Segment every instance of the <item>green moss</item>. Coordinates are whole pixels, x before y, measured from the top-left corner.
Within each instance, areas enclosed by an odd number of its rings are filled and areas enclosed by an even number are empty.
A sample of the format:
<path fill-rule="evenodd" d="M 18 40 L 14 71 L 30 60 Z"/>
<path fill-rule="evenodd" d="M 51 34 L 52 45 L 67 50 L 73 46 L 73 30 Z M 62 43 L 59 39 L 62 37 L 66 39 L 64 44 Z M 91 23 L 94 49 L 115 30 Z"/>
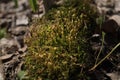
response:
<path fill-rule="evenodd" d="M 4 37 L 5 37 L 6 33 L 6 29 L 0 29 L 0 39 Z"/>
<path fill-rule="evenodd" d="M 26 57 L 25 66 L 28 73 L 29 79 L 27 80 L 76 80 L 87 79 L 85 72 L 84 73 L 83 69 L 85 66 L 88 59 L 88 55 L 89 45 L 86 40 L 88 35 L 92 30 L 90 32 L 90 30 L 93 26 L 92 27 L 91 20 L 93 23 L 94 19 L 93 16 L 97 15 L 96 14 L 94 10 L 89 6 L 88 0 L 81 1 L 77 0 L 70 0 L 66 2 L 64 6 L 60 7 L 59 8 L 50 10 L 44 17 L 33 24 L 31 28 L 31 37 L 27 38 L 26 41 L 29 47 L 28 50 L 29 54 Z"/>

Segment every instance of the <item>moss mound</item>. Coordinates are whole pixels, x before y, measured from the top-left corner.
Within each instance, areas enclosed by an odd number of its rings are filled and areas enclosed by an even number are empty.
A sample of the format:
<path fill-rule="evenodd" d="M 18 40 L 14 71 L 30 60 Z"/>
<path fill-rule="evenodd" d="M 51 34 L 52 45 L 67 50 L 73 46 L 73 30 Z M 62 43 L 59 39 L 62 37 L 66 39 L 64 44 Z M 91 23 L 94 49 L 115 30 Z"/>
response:
<path fill-rule="evenodd" d="M 55 8 L 49 11 L 43 18 L 36 21 L 35 22 L 32 26 L 31 29 L 31 37 L 26 38 L 26 42 L 28 45 L 29 46 L 28 51 L 29 52 L 27 56 L 26 55 L 25 68 L 27 70 L 29 78 L 28 80 L 80 80 L 87 79 L 85 72 L 83 70 L 85 67 L 87 63 L 89 50 L 89 45 L 87 42 L 87 36 L 91 33 L 95 19 L 96 18 L 94 18 L 96 14 L 94 10 L 89 6 L 89 2 L 91 1 L 85 0 L 69 0 L 61 7 Z"/>

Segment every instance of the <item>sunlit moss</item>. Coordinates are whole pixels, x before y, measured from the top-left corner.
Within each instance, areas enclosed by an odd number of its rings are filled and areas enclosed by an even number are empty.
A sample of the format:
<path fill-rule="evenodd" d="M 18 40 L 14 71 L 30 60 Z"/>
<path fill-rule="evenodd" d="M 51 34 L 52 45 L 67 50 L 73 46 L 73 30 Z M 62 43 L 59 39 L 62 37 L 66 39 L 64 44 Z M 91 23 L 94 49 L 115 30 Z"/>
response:
<path fill-rule="evenodd" d="M 27 43 L 29 47 L 28 50 L 28 54 L 26 57 L 25 67 L 28 72 L 29 80 L 76 80 L 81 79 L 79 80 L 86 79 L 88 79 L 87 78 L 84 71 L 81 70 L 85 67 L 85 66 L 88 59 L 89 45 L 87 42 L 87 37 L 89 33 L 93 30 L 90 31 L 90 29 L 92 29 L 94 21 L 95 18 L 93 16 L 97 15 L 96 14 L 94 10 L 89 6 L 89 2 L 85 0 L 84 1 L 76 0 L 68 0 L 65 4 L 65 5 L 56 9 L 53 9 L 48 12 L 44 17 L 36 22 L 31 27 L 31 37 L 29 37 L 26 39 L 26 43 Z"/>

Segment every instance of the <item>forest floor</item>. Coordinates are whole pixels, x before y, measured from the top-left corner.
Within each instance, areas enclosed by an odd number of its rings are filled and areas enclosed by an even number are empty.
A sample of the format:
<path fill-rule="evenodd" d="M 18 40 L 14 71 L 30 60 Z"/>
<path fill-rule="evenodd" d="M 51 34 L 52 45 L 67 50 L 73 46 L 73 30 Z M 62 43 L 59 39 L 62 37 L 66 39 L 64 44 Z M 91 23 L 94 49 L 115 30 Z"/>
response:
<path fill-rule="evenodd" d="M 23 68 L 25 64 L 24 63 L 25 58 L 26 54 L 31 53 L 29 52 L 33 50 L 36 54 L 38 49 L 35 49 L 34 46 L 39 46 L 34 42 L 37 40 L 45 38 L 49 39 L 51 40 L 45 40 L 49 42 L 42 42 L 45 46 L 41 48 L 39 49 L 44 49 L 47 53 L 51 53 L 52 51 L 56 51 L 63 52 L 77 53 L 76 48 L 78 43 L 74 42 L 76 38 L 73 37 L 71 38 L 71 35 L 75 36 L 77 35 L 74 35 L 78 29 L 77 29 L 78 25 L 75 29 L 70 29 L 73 28 L 71 25 L 76 26 L 78 24 L 79 26 L 79 19 L 73 17 L 77 15 L 71 15 L 73 14 L 75 10 L 70 7 L 69 10 L 72 12 L 68 13 L 62 14 L 62 11 L 58 10 L 55 14 L 49 14 L 44 16 L 47 16 L 48 20 L 43 17 L 43 19 L 33 20 L 33 22 L 31 22 L 31 17 L 36 17 L 36 14 L 32 14 L 31 10 L 29 6 L 28 1 L 24 0 L 20 0 L 18 6 L 19 4 L 18 8 L 16 8 L 14 2 L 11 0 L 0 0 L 0 80 L 17 80 L 22 79 L 20 75 Z M 84 74 L 90 78 L 88 80 L 120 80 L 120 47 L 114 50 L 110 56 L 106 57 L 111 51 L 119 42 L 119 40 L 116 40 L 114 36 L 105 33 L 104 40 L 103 42 L 103 35 L 100 34 L 96 36 L 93 31 L 93 33 L 87 34 L 87 39 L 89 39 L 87 43 L 83 44 L 85 42 L 79 42 L 83 47 L 88 44 L 90 50 L 86 53 L 89 53 L 89 62 L 88 66 L 84 68 L 82 65 L 82 69 L 86 71 L 85 72 Z M 63 69 L 64 76 L 69 76 L 65 74 L 67 74 L 67 70 L 69 71 L 68 69 L 76 68 L 81 71 L 81 65 L 79 69 L 78 66 L 72 64 L 72 61 L 74 64 L 74 60 L 71 59 L 77 59 L 76 56 L 82 56 L 80 55 L 75 54 L 66 55 L 66 53 L 61 55 L 57 55 L 55 53 L 55 57 L 54 56 L 53 54 L 49 55 L 44 55 L 44 50 L 42 55 L 42 51 L 40 55 L 44 57 L 42 58 L 47 58 L 48 62 L 46 63 L 46 62 L 41 63 L 42 61 L 38 62 L 37 61 L 39 58 L 37 54 L 34 56 L 28 56 L 27 59 L 32 60 L 29 65 L 27 61 L 26 60 L 26 65 L 30 67 L 28 67 L 29 70 L 34 72 L 30 72 L 35 74 L 33 76 L 37 77 L 35 76 L 41 72 L 39 71 L 38 73 L 34 73 L 35 68 L 36 69 L 36 71 L 38 66 L 34 66 L 34 61 L 41 67 L 41 66 L 47 66 L 45 65 L 41 65 L 50 63 L 48 64 L 46 69 L 42 77 L 46 77 L 47 70 L 49 71 L 49 66 L 51 73 L 52 71 L 54 72 L 49 74 L 49 76 L 51 76 L 57 72 L 54 73 L 55 69 L 59 69 L 55 67 L 51 67 L 50 64 L 52 64 L 52 62 L 49 63 L 49 61 L 49 60 L 52 61 L 53 57 L 55 58 L 57 56 L 61 57 L 55 60 L 62 63 L 62 59 L 67 61 L 67 65 L 70 60 L 72 66 L 66 65 L 63 66 L 65 67 L 67 66 L 67 68 Z M 73 71 L 73 73 L 71 69 L 71 75 L 69 72 L 71 78 L 67 78 L 64 80 L 75 80 L 73 79 L 80 80 L 86 80 L 86 79 L 75 78 L 71 77 L 72 76 L 79 77 L 73 74 L 76 72 L 77 75 L 79 71 Z M 67 37 L 70 37 L 67 41 L 64 35 L 63 35 L 59 37 L 53 37 L 57 35 L 58 36 L 62 34 L 63 29 L 70 31 L 70 35 L 63 31 Z M 95 61 L 97 61 L 97 63 L 103 59 L 105 57 L 107 58 L 99 65 L 94 69 L 90 70 L 90 68 L 94 67 Z M 58 45 L 56 40 L 56 44 L 54 41 L 54 45 L 57 45 L 57 46 L 51 47 L 53 39 L 57 40 L 54 38 L 58 38 L 57 39 L 61 47 L 58 48 Z M 79 17 L 82 19 L 85 18 L 89 20 L 86 16 L 87 14 L 84 15 L 84 11 L 83 13 L 83 18 Z M 63 65 L 61 65 L 56 62 L 55 66 L 61 67 Z M 76 23 L 73 25 L 71 19 L 76 20 Z M 26 38 L 30 39 L 29 40 L 26 45 L 24 39 L 28 40 Z M 65 28 L 55 27 L 61 25 L 66 27 Z M 58 78 L 58 74 L 56 79 L 50 79 L 51 80 L 55 80 L 61 77 L 61 74 Z M 67 13 L 67 9 L 66 9 L 62 7 L 63 12 L 66 10 Z M 62 19 L 64 20 L 59 19 L 59 15 L 63 17 Z M 51 19 L 53 18 L 53 20 L 49 23 L 50 17 Z M 54 34 L 54 30 L 59 32 Z M 36 80 L 40 80 L 42 79 L 38 77 Z M 64 25 L 68 25 L 71 27 L 69 28 Z M 88 47 L 85 46 L 86 52 Z M 44 26 L 40 28 L 36 28 L 40 26 Z M 81 50 L 80 53 L 84 53 L 84 49 L 83 52 Z M 42 34 L 42 29 L 45 34 Z M 27 37 L 32 35 L 32 38 Z M 99 56 L 98 61 L 96 60 L 98 56 Z M 56 12 L 53 10 L 51 10 L 51 12 Z M 63 20 L 62 24 L 59 22 Z M 44 31 L 44 28 L 46 26 L 47 26 L 47 30 L 46 27 Z M 46 56 L 50 56 L 50 59 L 47 57 Z M 51 29 L 52 27 L 53 31 L 48 29 Z M 100 56 L 99 54 L 100 50 L 101 51 Z M 84 32 L 83 36 L 86 34 Z M 41 41 L 38 41 L 38 45 L 39 43 Z M 35 59 L 30 59 L 32 58 L 37 58 Z M 54 15 L 52 18 L 51 15 Z M 46 46 L 47 45 L 45 44 L 49 45 L 51 46 Z M 70 44 L 68 47 L 67 44 Z M 70 47 L 71 44 L 73 47 Z M 33 65 L 34 69 L 33 68 L 31 65 Z M 71 16 L 70 20 L 69 16 Z M 52 26 L 51 28 L 48 26 Z M 84 36 L 82 39 L 84 40 Z M 53 56 L 51 59 L 51 55 Z M 36 34 L 39 33 L 40 35 Z M 73 42 L 75 45 L 72 44 Z M 70 15 L 67 14 L 69 13 Z M 41 15 L 37 16 L 38 17 Z M 36 31 L 38 30 L 39 32 Z M 52 35 L 50 34 L 53 33 Z M 50 36 L 45 36 L 48 35 Z M 66 40 L 63 39 L 65 38 Z M 70 39 L 71 41 L 68 40 Z M 67 51 L 64 50 L 66 49 Z"/>

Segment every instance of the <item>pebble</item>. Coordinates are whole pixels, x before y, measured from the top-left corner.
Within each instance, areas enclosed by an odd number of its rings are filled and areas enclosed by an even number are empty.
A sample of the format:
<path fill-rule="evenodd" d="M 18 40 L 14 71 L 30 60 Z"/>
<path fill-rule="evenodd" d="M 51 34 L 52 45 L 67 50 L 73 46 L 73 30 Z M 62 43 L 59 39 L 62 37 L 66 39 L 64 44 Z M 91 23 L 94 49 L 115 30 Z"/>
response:
<path fill-rule="evenodd" d="M 120 73 L 118 72 L 114 72 L 110 73 L 107 73 L 108 76 L 111 77 L 111 80 L 120 80 Z"/>
<path fill-rule="evenodd" d="M 27 16 L 19 16 L 16 20 L 16 26 L 27 26 L 29 24 L 29 20 Z"/>
<path fill-rule="evenodd" d="M 9 48 L 13 46 L 19 46 L 18 42 L 16 40 L 12 39 L 2 38 L 0 41 L 0 47 L 8 47 Z"/>
<path fill-rule="evenodd" d="M 116 22 L 120 27 L 120 15 L 114 15 L 110 17 L 109 18 L 110 21 L 111 19 L 115 21 L 116 21 Z"/>
<path fill-rule="evenodd" d="M 5 80 L 4 69 L 4 67 L 2 61 L 0 59 L 0 80 Z"/>
<path fill-rule="evenodd" d="M 113 15 L 120 12 L 120 0 L 94 0 L 95 2 L 99 13 L 102 14 L 109 15 L 106 13 L 110 12 L 114 12 L 111 14 Z"/>

